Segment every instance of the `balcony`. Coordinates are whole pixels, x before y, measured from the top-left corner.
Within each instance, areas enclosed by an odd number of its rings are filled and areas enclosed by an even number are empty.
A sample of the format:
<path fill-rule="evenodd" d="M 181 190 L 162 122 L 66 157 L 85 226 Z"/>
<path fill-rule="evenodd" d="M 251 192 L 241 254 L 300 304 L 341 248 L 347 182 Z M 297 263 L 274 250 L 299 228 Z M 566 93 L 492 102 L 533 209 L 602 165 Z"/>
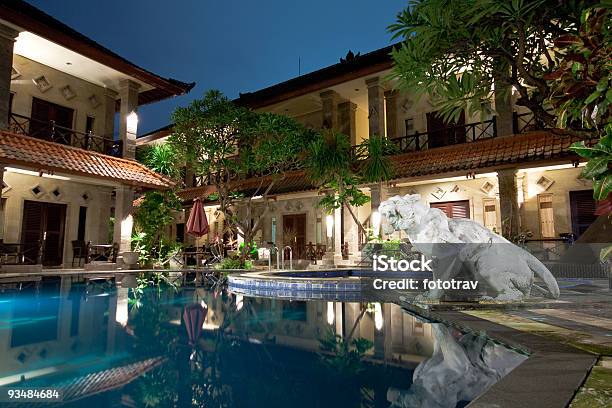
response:
<path fill-rule="evenodd" d="M 12 112 L 9 118 L 9 125 L 8 130 L 13 133 L 20 134 L 40 139 L 93 151 L 116 157 L 122 157 L 122 141 L 96 135 L 91 132 L 86 133 L 77 131 L 76 130 L 56 125 L 54 121 L 42 121 L 34 119 L 21 115 Z"/>

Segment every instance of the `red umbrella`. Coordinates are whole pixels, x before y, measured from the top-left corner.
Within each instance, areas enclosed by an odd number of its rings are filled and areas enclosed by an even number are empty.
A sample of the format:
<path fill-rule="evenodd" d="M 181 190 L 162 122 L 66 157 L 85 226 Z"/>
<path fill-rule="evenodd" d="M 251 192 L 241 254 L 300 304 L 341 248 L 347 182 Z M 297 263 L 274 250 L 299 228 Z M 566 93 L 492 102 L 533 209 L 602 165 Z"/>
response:
<path fill-rule="evenodd" d="M 209 229 L 208 221 L 205 213 L 200 199 L 196 198 L 191 209 L 188 221 L 186 226 L 187 232 L 197 237 L 200 237 L 208 233 Z"/>
<path fill-rule="evenodd" d="M 185 306 L 183 313 L 183 318 L 188 336 L 189 341 L 189 345 L 193 347 L 196 343 L 200 335 L 205 318 L 207 314 L 207 308 L 199 304 L 192 304 L 194 305 Z"/>

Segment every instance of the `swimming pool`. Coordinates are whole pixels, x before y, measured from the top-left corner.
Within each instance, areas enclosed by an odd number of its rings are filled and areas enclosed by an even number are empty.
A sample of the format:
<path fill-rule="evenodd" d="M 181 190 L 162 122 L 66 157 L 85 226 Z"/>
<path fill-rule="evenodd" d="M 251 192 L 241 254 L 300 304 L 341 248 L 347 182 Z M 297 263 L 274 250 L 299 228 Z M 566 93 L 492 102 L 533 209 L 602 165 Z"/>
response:
<path fill-rule="evenodd" d="M 443 324 L 427 321 L 391 303 L 316 301 L 249 297 L 220 288 L 149 286 L 133 289 L 123 288 L 111 278 L 90 280 L 77 276 L 59 276 L 0 285 L 0 346 L 4 355 L 0 363 L 0 391 L 4 393 L 9 389 L 56 389 L 67 406 L 232 407 L 419 407 L 424 406 L 463 407 L 523 361 L 526 357 L 480 336 L 462 333 Z"/>

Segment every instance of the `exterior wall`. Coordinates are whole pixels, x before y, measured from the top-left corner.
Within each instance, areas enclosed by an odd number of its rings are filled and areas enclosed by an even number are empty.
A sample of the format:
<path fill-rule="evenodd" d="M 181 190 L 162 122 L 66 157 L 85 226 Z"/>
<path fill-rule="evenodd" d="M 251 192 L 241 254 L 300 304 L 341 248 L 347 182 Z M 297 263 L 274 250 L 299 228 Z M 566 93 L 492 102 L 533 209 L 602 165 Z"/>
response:
<path fill-rule="evenodd" d="M 560 233 L 572 233 L 570 204 L 569 197 L 569 191 L 588 190 L 592 189 L 592 182 L 580 179 L 579 176 L 582 168 L 567 168 L 554 170 L 536 169 L 525 171 L 522 186 L 524 201 L 521 207 L 521 219 L 522 223 L 521 228 L 524 231 L 531 231 L 534 238 L 541 238 L 541 232 L 539 215 L 538 210 L 538 194 L 549 193 L 553 194 L 553 208 L 555 233 L 558 238 Z M 553 181 L 553 183 L 547 190 L 543 190 L 536 184 L 542 175 Z"/>
<path fill-rule="evenodd" d="M 17 78 L 11 81 L 11 90 L 14 94 L 12 112 L 18 114 L 29 117 L 31 116 L 32 98 L 34 97 L 54 103 L 74 110 L 72 129 L 85 133 L 87 116 L 94 117 L 94 133 L 100 136 L 113 135 L 113 128 L 107 129 L 105 123 L 108 123 L 105 117 L 105 104 L 107 100 L 104 88 L 21 56 L 13 54 L 13 65 L 21 75 Z M 43 74 L 52 87 L 43 93 L 33 84 L 33 79 L 38 77 Z M 60 90 L 68 84 L 76 95 L 73 99 L 66 100 Z M 96 96 L 99 106 L 93 107 L 89 100 L 92 95 Z M 114 107 L 110 111 L 114 112 Z"/>
<path fill-rule="evenodd" d="M 66 267 L 71 266 L 72 256 L 72 246 L 71 241 L 77 239 L 79 214 L 80 205 L 88 208 L 87 213 L 85 235 L 85 242 L 90 240 L 94 243 L 108 243 L 109 221 L 112 204 L 112 188 L 50 178 L 33 176 L 5 171 L 4 176 L 4 181 L 9 187 L 4 189 L 2 197 L 6 199 L 5 210 L 5 223 L 4 238 L 6 243 L 20 243 L 22 224 L 24 200 L 58 203 L 67 205 L 64 239 L 64 251 L 63 262 Z M 43 192 L 37 196 L 31 191 L 36 186 L 40 187 Z M 59 187 L 60 195 L 57 199 L 51 192 Z M 87 192 L 88 200 L 84 200 L 82 195 Z"/>
<path fill-rule="evenodd" d="M 496 203 L 496 212 L 497 218 L 496 231 L 501 232 L 501 218 L 499 208 L 498 186 L 496 177 L 484 177 L 480 178 L 467 180 L 458 180 L 427 184 L 409 186 L 400 188 L 400 195 L 420 193 L 423 202 L 428 204 L 440 202 L 469 200 L 470 206 L 470 219 L 474 220 L 484 225 L 484 199 L 495 199 Z M 495 187 L 487 194 L 480 188 L 487 182 L 492 183 Z"/>

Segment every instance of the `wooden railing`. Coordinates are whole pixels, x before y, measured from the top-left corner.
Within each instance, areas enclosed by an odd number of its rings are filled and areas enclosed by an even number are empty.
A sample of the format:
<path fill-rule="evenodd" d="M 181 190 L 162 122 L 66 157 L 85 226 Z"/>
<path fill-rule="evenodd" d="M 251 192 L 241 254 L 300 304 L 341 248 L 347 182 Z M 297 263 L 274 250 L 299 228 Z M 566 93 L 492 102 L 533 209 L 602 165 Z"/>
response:
<path fill-rule="evenodd" d="M 122 157 L 122 141 L 103 137 L 96 135 L 91 132 L 85 133 L 57 125 L 54 121 L 42 121 L 14 113 L 11 113 L 9 120 L 9 131 L 15 133 L 53 142 L 68 145 L 109 155 L 116 157 Z"/>

